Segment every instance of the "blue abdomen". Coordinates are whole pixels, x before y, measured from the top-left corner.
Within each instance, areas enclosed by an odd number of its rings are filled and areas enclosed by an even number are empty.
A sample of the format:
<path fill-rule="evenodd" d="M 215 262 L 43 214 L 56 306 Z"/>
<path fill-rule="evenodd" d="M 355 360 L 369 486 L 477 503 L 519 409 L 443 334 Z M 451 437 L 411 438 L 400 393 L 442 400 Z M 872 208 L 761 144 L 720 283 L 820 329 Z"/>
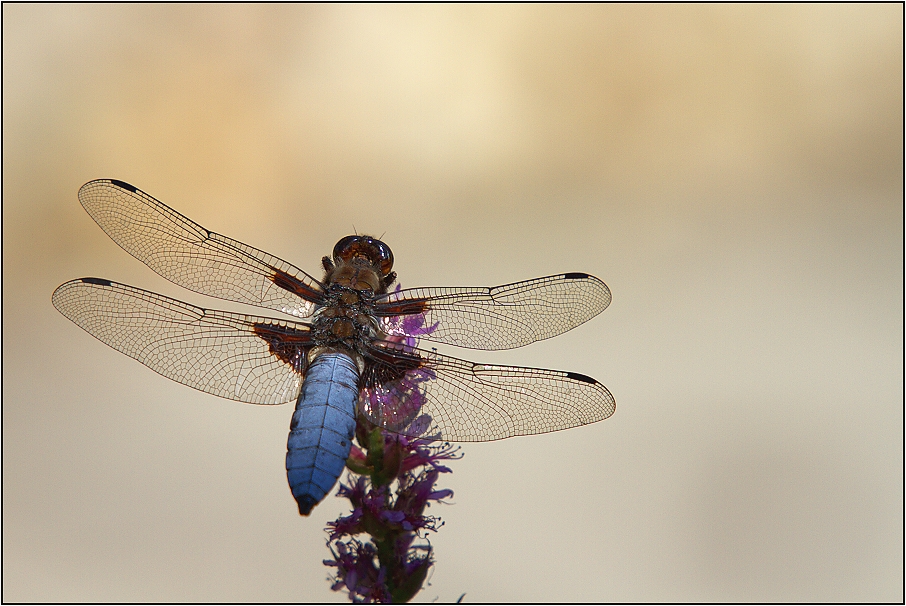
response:
<path fill-rule="evenodd" d="M 324 498 L 334 485 L 342 472 L 349 454 L 354 433 L 359 372 L 354 362 L 349 356 L 339 353 L 326 353 L 318 356 L 307 371 L 292 419 L 287 447 L 286 466 L 289 485 L 302 515 L 308 515 L 312 508 Z"/>

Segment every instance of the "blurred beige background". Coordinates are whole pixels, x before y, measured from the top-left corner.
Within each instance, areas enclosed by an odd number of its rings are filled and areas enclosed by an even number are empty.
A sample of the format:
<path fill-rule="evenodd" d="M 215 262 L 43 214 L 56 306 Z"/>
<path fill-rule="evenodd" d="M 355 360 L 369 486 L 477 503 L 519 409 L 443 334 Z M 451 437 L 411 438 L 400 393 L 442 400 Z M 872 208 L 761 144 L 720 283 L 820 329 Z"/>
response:
<path fill-rule="evenodd" d="M 258 407 L 221 400 L 170 382 L 90 337 L 55 311 L 49 297 L 59 283 L 81 276 L 106 277 L 214 308 L 244 309 L 173 287 L 115 245 L 80 207 L 75 192 L 87 180 L 106 177 L 130 182 L 207 227 L 271 252 L 313 273 L 338 238 L 356 231 L 383 235 L 394 251 L 402 285 L 490 285 L 566 271 L 592 272 L 610 284 L 615 300 L 602 316 L 556 339 L 508 352 L 444 351 L 476 360 L 566 369 L 594 376 L 612 389 L 619 407 L 610 421 L 555 434 L 464 446 L 465 457 L 441 485 L 455 489 L 455 505 L 433 509 L 447 524 L 432 539 L 438 562 L 420 601 L 624 601 L 903 601 L 903 5 L 537 6 L 321 6 L 3 5 L 3 600 L 7 601 L 346 601 L 328 589 L 324 524 L 343 511 L 343 502 L 331 496 L 307 520 L 299 517 L 286 484 L 283 459 L 291 407 Z"/>

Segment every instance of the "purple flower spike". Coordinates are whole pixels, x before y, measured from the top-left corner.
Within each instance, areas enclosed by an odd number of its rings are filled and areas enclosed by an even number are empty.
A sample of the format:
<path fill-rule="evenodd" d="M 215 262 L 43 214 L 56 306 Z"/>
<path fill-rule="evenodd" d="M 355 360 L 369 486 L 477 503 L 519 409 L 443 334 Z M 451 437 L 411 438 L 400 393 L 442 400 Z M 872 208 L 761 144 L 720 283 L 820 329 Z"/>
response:
<path fill-rule="evenodd" d="M 329 539 L 328 544 L 334 558 L 323 563 L 336 569 L 332 584 L 333 591 L 346 590 L 352 602 L 373 603 L 407 602 L 419 592 L 433 563 L 433 552 L 430 543 L 415 544 L 416 539 L 426 539 L 429 532 L 438 530 L 443 523 L 437 518 L 423 514 L 431 501 L 442 502 L 454 493 L 448 489 L 437 489 L 435 485 L 439 475 L 451 471 L 439 462 L 459 458 L 458 449 L 449 445 L 431 446 L 426 440 L 409 438 L 373 428 L 367 441 L 370 445 L 382 445 L 380 457 L 374 455 L 374 449 L 363 445 L 367 462 L 375 467 L 370 475 L 359 475 L 350 470 L 337 495 L 349 499 L 352 509 L 350 514 L 328 524 Z M 383 466 L 391 451 L 399 453 L 393 475 L 387 474 Z M 362 534 L 370 540 L 363 543 Z"/>
<path fill-rule="evenodd" d="M 331 587 L 335 591 L 346 590 L 353 603 L 408 603 L 420 590 L 434 561 L 431 543 L 416 543 L 416 538 L 426 542 L 429 532 L 436 532 L 444 523 L 437 517 L 424 515 L 425 507 L 453 496 L 452 490 L 435 488 L 439 474 L 452 472 L 443 462 L 460 458 L 459 449 L 448 444 L 437 444 L 436 436 L 426 436 L 432 425 L 432 416 L 419 412 L 427 399 L 421 385 L 436 378 L 431 371 L 416 369 L 385 385 L 364 390 L 362 401 L 364 408 L 358 419 L 356 439 L 347 462 L 348 473 L 336 495 L 350 500 L 351 513 L 328 524 L 328 546 L 334 558 L 323 563 L 335 569 Z M 431 334 L 439 325 L 426 326 L 423 313 L 401 317 L 387 318 L 383 324 L 389 342 L 410 350 L 416 346 L 416 335 Z M 397 434 L 375 425 L 373 421 L 407 433 Z"/>

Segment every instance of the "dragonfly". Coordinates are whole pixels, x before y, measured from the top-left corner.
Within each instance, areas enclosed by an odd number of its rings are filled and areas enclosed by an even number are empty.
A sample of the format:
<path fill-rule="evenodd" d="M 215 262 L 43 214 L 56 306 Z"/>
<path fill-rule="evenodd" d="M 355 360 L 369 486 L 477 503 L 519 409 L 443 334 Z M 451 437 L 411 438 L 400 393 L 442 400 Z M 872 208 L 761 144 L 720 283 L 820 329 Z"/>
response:
<path fill-rule="evenodd" d="M 216 396 L 252 404 L 275 405 L 296 401 L 287 444 L 286 467 L 288 482 L 301 514 L 306 516 L 331 491 L 346 465 L 357 422 L 365 422 L 403 436 L 450 442 L 488 441 L 567 429 L 603 420 L 615 413 L 615 400 L 606 387 L 591 377 L 574 372 L 475 363 L 416 346 L 421 340 L 479 350 L 499 350 L 519 347 L 564 333 L 596 316 L 610 304 L 611 293 L 604 281 L 585 273 L 565 273 L 493 287 L 390 288 L 396 280 L 391 249 L 378 238 L 358 234 L 340 238 L 330 256 L 323 256 L 321 279 L 263 251 L 208 230 L 130 184 L 103 178 L 82 185 L 77 196 L 85 209 L 114 242 L 167 280 L 198 293 L 282 313 L 278 318 L 206 309 L 152 292 L 105 279 L 89 277 L 67 281 L 53 292 L 52 303 L 63 315 L 96 338 L 169 379 Z"/>

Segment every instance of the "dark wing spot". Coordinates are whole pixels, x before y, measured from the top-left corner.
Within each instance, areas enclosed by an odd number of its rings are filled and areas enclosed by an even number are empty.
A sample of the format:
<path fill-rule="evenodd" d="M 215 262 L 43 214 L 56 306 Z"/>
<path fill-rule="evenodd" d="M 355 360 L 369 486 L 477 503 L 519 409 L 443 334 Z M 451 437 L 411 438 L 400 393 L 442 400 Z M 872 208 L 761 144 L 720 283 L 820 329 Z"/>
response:
<path fill-rule="evenodd" d="M 137 188 L 129 184 L 119 180 L 111 179 L 110 183 L 116 186 L 131 192 L 136 192 Z"/>
<path fill-rule="evenodd" d="M 91 284 L 108 287 L 111 286 L 111 281 L 109 280 L 98 278 L 89 277 L 87 278 L 82 278 L 80 282 Z"/>
<path fill-rule="evenodd" d="M 274 268 L 274 272 L 270 279 L 278 287 L 295 294 L 308 301 L 319 303 L 323 302 L 324 296 L 322 292 L 307 285 L 293 276 L 279 269 Z"/>
<path fill-rule="evenodd" d="M 586 279 L 590 277 L 590 275 L 586 273 L 576 272 L 572 272 L 564 274 L 564 278 L 569 279 Z"/>
<path fill-rule="evenodd" d="M 579 373 L 567 372 L 567 377 L 571 379 L 580 381 L 592 384 L 596 384 L 597 382 L 596 380 L 588 376 Z"/>
<path fill-rule="evenodd" d="M 391 347 L 373 345 L 364 352 L 365 369 L 360 378 L 360 384 L 364 387 L 376 387 L 401 378 L 408 372 L 424 366 L 425 362 L 417 353 Z"/>
<path fill-rule="evenodd" d="M 254 323 L 253 328 L 254 333 L 268 343 L 270 353 L 299 373 L 304 370 L 307 351 L 313 344 L 310 331 L 293 328 L 281 324 L 261 323 Z"/>
<path fill-rule="evenodd" d="M 410 300 L 404 300 L 387 303 L 377 303 L 374 308 L 375 316 L 382 317 L 404 316 L 409 315 L 418 314 L 430 309 L 430 303 L 425 299 L 412 299 Z"/>

